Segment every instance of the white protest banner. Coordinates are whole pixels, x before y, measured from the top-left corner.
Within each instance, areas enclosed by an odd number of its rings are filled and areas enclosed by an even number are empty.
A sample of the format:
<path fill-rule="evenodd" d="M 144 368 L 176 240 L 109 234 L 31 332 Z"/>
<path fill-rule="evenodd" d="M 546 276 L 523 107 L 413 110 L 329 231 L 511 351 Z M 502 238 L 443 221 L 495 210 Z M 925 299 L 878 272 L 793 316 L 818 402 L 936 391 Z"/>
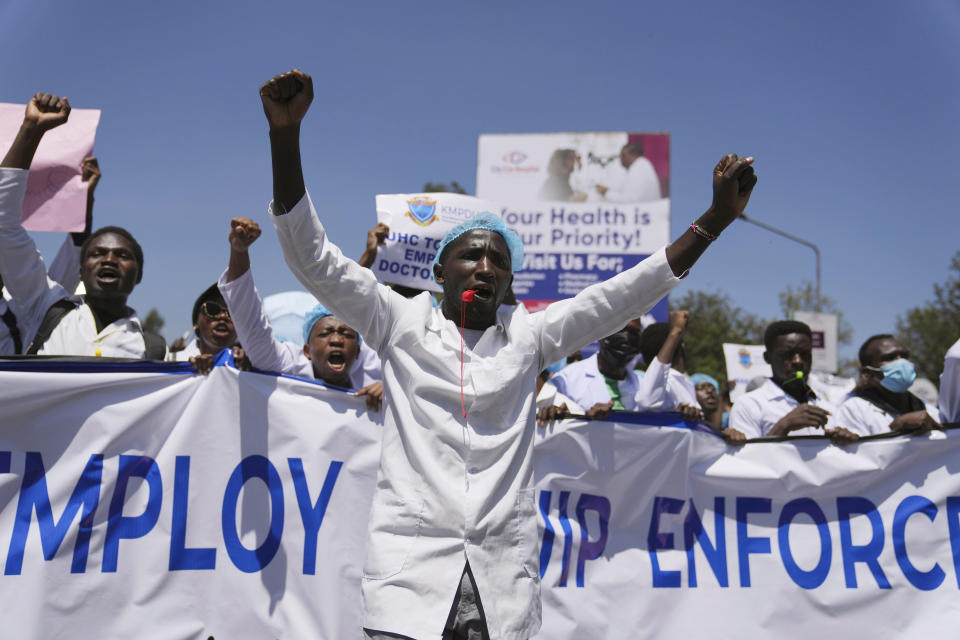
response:
<path fill-rule="evenodd" d="M 377 258 L 372 268 L 374 272 L 381 281 L 429 291 L 442 290 L 433 279 L 433 262 L 443 237 L 451 228 L 480 212 L 489 212 L 499 216 L 500 205 L 469 196 L 450 193 L 424 193 L 418 194 L 376 195 L 377 219 L 390 227 L 390 234 L 385 244 L 378 249 Z"/>
<path fill-rule="evenodd" d="M 765 351 L 764 345 L 749 345 L 725 343 L 722 345 L 726 366 L 727 379 L 737 383 L 730 393 L 732 403 L 736 401 L 746 390 L 747 385 L 756 377 L 770 377 L 772 373 L 771 366 L 762 358 Z"/>
<path fill-rule="evenodd" d="M 380 429 L 359 399 L 310 382 L 218 367 L 207 378 L 190 374 L 186 365 L 0 363 L 0 404 L 5 410 L 0 439 L 0 559 L 5 626 L 20 637 L 347 638 L 360 635 L 359 584 L 370 498 L 376 479 Z M 619 414 L 603 422 L 567 420 L 538 431 L 535 454 L 544 625 L 537 638 L 809 638 L 810 634 L 879 637 L 938 637 L 955 622 L 960 562 L 960 432 L 876 439 L 841 448 L 820 437 L 729 447 L 706 427 L 680 422 L 676 414 Z"/>
<path fill-rule="evenodd" d="M 960 435 L 955 431 L 911 438 L 878 439 L 840 448 L 821 438 L 728 447 L 716 436 L 682 429 L 640 427 L 622 422 L 562 424 L 535 446 L 539 511 L 546 519 L 540 552 L 544 625 L 537 638 L 756 638 L 865 637 L 886 639 L 940 637 L 956 624 L 960 563 Z"/>
<path fill-rule="evenodd" d="M 608 278 L 634 265 L 669 242 L 670 226 L 669 173 L 669 135 L 618 132 L 481 135 L 478 141 L 477 196 L 505 203 L 500 216 L 522 237 L 527 255 L 523 270 L 514 276 L 513 290 L 530 309 L 540 308 L 551 301 L 573 296 L 585 287 Z M 658 320 L 666 320 L 667 304 L 664 299 L 651 312 Z"/>
<path fill-rule="evenodd" d="M 81 165 L 84 158 L 91 156 L 101 111 L 94 109 L 72 109 L 67 123 L 45 133 L 32 162 L 23 207 L 23 227 L 32 231 L 54 231 L 79 232 L 84 230 L 87 189 L 81 178 Z M 14 139 L 22 123 L 26 105 L 0 103 L 0 144 L 5 150 Z"/>
<path fill-rule="evenodd" d="M 838 316 L 833 314 L 803 311 L 794 311 L 792 315 L 794 320 L 805 323 L 810 327 L 812 335 L 812 370 L 830 373 L 836 373 L 838 366 L 837 348 L 838 342 Z"/>
<path fill-rule="evenodd" d="M 3 427 L 0 431 L 0 564 L 3 568 L 4 628 L 23 638 L 336 638 L 354 637 L 360 625 L 359 585 L 368 512 L 379 456 L 380 427 L 368 419 L 363 400 L 307 382 L 216 367 L 209 377 L 160 373 L 109 373 L 111 365 L 93 366 L 100 373 L 71 373 L 83 365 L 67 365 L 59 372 L 0 371 L 0 404 L 3 408 Z M 181 364 L 154 369 L 189 372 Z"/>

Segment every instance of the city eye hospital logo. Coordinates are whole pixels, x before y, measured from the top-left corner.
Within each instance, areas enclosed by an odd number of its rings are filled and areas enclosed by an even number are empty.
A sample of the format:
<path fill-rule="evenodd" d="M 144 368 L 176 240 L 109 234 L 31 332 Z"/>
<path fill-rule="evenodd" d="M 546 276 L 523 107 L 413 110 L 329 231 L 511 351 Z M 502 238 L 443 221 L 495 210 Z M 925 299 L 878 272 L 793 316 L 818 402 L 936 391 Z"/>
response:
<path fill-rule="evenodd" d="M 490 164 L 490 171 L 495 174 L 524 174 L 537 173 L 541 171 L 541 167 L 535 164 L 530 164 L 530 157 L 525 152 L 518 150 L 514 150 L 503 154 L 500 158 L 500 164 Z"/>
<path fill-rule="evenodd" d="M 749 369 L 752 365 L 752 360 L 750 352 L 746 349 L 739 349 L 738 354 L 740 363 L 745 369 Z"/>
<path fill-rule="evenodd" d="M 408 209 L 407 215 L 417 224 L 425 227 L 430 225 L 437 220 L 436 210 L 437 200 L 431 198 L 426 196 L 415 196 L 406 201 Z"/>

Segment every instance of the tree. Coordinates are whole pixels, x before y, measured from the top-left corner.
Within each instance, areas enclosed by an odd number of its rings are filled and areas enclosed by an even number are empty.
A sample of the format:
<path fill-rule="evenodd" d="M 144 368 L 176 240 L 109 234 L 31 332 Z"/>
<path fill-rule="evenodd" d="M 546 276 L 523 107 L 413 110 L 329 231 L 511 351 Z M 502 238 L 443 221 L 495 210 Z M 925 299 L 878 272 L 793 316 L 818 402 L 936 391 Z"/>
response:
<path fill-rule="evenodd" d="M 960 250 L 952 258 L 946 282 L 941 285 L 934 284 L 934 300 L 924 305 L 910 309 L 897 319 L 896 326 L 897 337 L 909 348 L 919 376 L 927 378 L 937 384 L 943 368 L 945 353 L 960 335 Z"/>
<path fill-rule="evenodd" d="M 672 309 L 690 311 L 690 318 L 686 335 L 684 340 L 688 372 L 699 372 L 706 373 L 721 381 L 726 379 L 726 369 L 722 343 L 760 344 L 767 321 L 734 305 L 726 294 L 700 291 L 691 291 L 676 299 L 669 300 Z"/>
<path fill-rule="evenodd" d="M 456 193 L 466 195 L 469 193 L 456 181 L 452 181 L 449 185 L 442 183 L 437 183 L 429 181 L 425 183 L 422 192 L 443 192 Z"/>
<path fill-rule="evenodd" d="M 836 314 L 838 322 L 838 343 L 843 344 L 849 344 L 853 338 L 853 326 L 843 318 L 843 313 L 834 299 L 822 294 L 818 305 L 815 285 L 808 281 L 804 281 L 795 289 L 791 284 L 778 295 L 781 310 L 786 318 L 791 318 L 794 311 L 803 311 Z"/>
<path fill-rule="evenodd" d="M 144 330 L 152 333 L 159 334 L 165 323 L 165 321 L 156 308 L 151 308 L 141 323 Z"/>

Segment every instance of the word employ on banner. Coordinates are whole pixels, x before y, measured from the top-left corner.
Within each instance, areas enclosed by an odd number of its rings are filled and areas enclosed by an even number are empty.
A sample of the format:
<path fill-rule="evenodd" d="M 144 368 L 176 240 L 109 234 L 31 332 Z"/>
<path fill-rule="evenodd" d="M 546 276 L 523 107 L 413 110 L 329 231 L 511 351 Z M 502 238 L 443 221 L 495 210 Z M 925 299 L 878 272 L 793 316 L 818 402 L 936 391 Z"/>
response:
<path fill-rule="evenodd" d="M 523 270 L 514 276 L 513 291 L 530 309 L 539 309 L 552 301 L 572 296 L 591 284 L 602 281 L 634 265 L 669 242 L 670 228 L 669 171 L 669 135 L 618 132 L 481 135 L 478 142 L 477 195 L 505 204 L 499 215 L 522 236 L 528 256 Z M 652 311 L 655 319 L 666 320 L 667 304 L 663 301 Z"/>
<path fill-rule="evenodd" d="M 0 363 L 0 402 L 5 406 L 5 427 L 0 433 L 0 561 L 3 565 L 7 623 L 31 638 L 68 630 L 79 637 L 139 635 L 144 627 L 180 637 L 347 637 L 360 627 L 358 593 L 368 510 L 376 479 L 380 427 L 358 398 L 311 382 L 216 367 L 208 378 L 186 374 L 181 365 L 163 365 L 138 373 L 100 372 L 66 375 L 72 365 L 50 364 L 50 373 L 17 371 L 15 364 Z M 673 414 L 623 414 L 601 422 L 567 420 L 538 431 L 534 451 L 544 638 L 710 635 L 714 637 L 804 637 L 812 630 L 834 633 L 881 625 L 885 615 L 893 631 L 911 636 L 947 627 L 960 583 L 960 433 L 869 440 L 842 449 L 821 438 L 730 447 L 712 433 L 698 433 Z M 117 606 L 150 592 L 150 608 Z M 108 621 L 96 613 L 108 605 L 113 613 Z M 909 618 L 897 615 L 909 603 Z"/>
<path fill-rule="evenodd" d="M 47 132 L 32 161 L 23 206 L 23 227 L 31 231 L 51 231 L 80 232 L 84 230 L 85 222 L 87 189 L 81 178 L 81 166 L 83 159 L 92 155 L 95 137 L 101 113 L 98 109 L 71 109 L 69 122 Z M 0 144 L 5 148 L 12 142 L 23 121 L 26 105 L 0 103 Z"/>

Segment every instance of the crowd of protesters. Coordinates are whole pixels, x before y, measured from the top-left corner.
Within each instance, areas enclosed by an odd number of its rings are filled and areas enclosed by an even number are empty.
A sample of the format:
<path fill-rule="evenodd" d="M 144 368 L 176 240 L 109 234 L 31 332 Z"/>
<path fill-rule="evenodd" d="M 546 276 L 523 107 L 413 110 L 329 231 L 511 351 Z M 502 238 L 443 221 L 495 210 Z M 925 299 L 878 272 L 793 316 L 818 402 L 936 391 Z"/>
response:
<path fill-rule="evenodd" d="M 616 411 L 676 412 L 682 420 L 704 423 L 735 445 L 760 436 L 825 435 L 840 446 L 877 433 L 925 433 L 960 419 L 960 341 L 947 353 L 938 407 L 927 405 L 908 390 L 916 377 L 908 350 L 892 335 L 871 336 L 859 350 L 860 376 L 843 402 L 832 402 L 811 385 L 812 331 L 796 320 L 775 322 L 765 329 L 764 356 L 773 374 L 731 404 L 728 385 L 690 369 L 684 342 L 691 314 L 671 311 L 668 321 L 643 326 L 641 316 L 682 279 L 709 245 L 744 210 L 756 181 L 751 158 L 726 155 L 713 170 L 714 203 L 679 239 L 632 269 L 538 313 L 527 313 L 510 292 L 511 274 L 523 264 L 521 239 L 492 214 L 479 214 L 450 231 L 438 249 L 433 273 L 445 296 L 380 285 L 368 268 L 390 230 L 381 223 L 371 230 L 362 260 L 350 261 L 328 240 L 305 187 L 300 163 L 299 128 L 313 98 L 311 77 L 295 70 L 268 80 L 259 91 L 270 129 L 274 192 L 270 209 L 288 265 L 308 290 L 324 303 L 305 312 L 299 344 L 280 340 L 252 279 L 250 249 L 261 233 L 258 223 L 238 216 L 228 224 L 229 262 L 219 279 L 200 293 L 192 310 L 195 339 L 182 349 L 168 350 L 162 338 L 147 331 L 126 300 L 144 275 L 144 252 L 128 230 L 112 226 L 92 230 L 93 193 L 100 173 L 95 159 L 85 161 L 82 174 L 88 183 L 87 230 L 70 236 L 49 271 L 20 222 L 30 163 L 46 131 L 68 122 L 69 101 L 50 94 L 37 94 L 28 103 L 22 125 L 0 165 L 0 272 L 5 290 L 0 333 L 1 353 L 186 361 L 203 374 L 226 349 L 237 366 L 312 378 L 363 395 L 370 410 L 385 412 L 381 465 L 372 511 L 363 589 L 367 638 L 420 637 L 445 619 L 450 627 L 499 629 L 497 636 L 527 637 L 540 626 L 533 552 L 524 553 L 522 569 L 503 558 L 503 550 L 518 547 L 535 521 L 518 513 L 533 513 L 531 457 L 533 422 L 545 425 L 571 414 L 603 419 Z M 386 566 L 399 538 L 417 538 L 416 558 L 392 573 Z M 571 353 L 596 339 L 597 353 L 571 363 Z M 410 508 L 416 510 L 417 531 L 399 530 Z"/>
<path fill-rule="evenodd" d="M 208 374 L 218 353 L 229 348 L 235 365 L 311 378 L 335 386 L 355 390 L 376 411 L 383 402 L 382 370 L 377 353 L 363 342 L 362 336 L 320 304 L 305 314 L 301 345 L 279 339 L 272 328 L 250 270 L 249 248 L 261 233 L 258 223 L 246 218 L 233 218 L 228 234 L 229 262 L 221 277 L 198 296 L 192 310 L 193 340 L 167 349 L 162 338 L 146 330 L 126 299 L 143 277 L 144 257 L 141 247 L 127 230 L 111 225 L 92 231 L 94 193 L 101 174 L 95 157 L 84 160 L 81 171 L 88 192 L 85 231 L 69 234 L 48 270 L 20 221 L 29 167 L 45 132 L 68 121 L 69 101 L 50 94 L 37 94 L 29 101 L 22 126 L 0 165 L 0 281 L 5 296 L 0 300 L 0 355 L 29 354 L 116 357 L 191 362 L 197 371 Z M 827 435 L 838 444 L 853 442 L 861 436 L 893 432 L 923 433 L 960 420 L 960 340 L 945 355 L 939 406 L 929 405 L 908 390 L 916 377 L 907 348 L 891 334 L 871 336 L 859 349 L 860 376 L 846 398 L 824 398 L 811 386 L 812 334 L 808 325 L 794 321 L 774 322 L 764 333 L 765 358 L 773 374 L 732 405 L 729 386 L 706 374 L 688 371 L 683 341 L 690 314 L 673 310 L 668 321 L 642 326 L 639 317 L 597 343 L 597 351 L 584 359 L 557 362 L 544 370 L 538 381 L 538 422 L 542 425 L 572 414 L 601 419 L 614 411 L 677 412 L 685 419 L 702 421 L 734 444 L 762 436 Z M 357 263 L 369 268 L 390 229 L 380 222 L 368 234 L 366 250 Z M 423 293 L 417 290 L 394 286 L 406 298 Z"/>

